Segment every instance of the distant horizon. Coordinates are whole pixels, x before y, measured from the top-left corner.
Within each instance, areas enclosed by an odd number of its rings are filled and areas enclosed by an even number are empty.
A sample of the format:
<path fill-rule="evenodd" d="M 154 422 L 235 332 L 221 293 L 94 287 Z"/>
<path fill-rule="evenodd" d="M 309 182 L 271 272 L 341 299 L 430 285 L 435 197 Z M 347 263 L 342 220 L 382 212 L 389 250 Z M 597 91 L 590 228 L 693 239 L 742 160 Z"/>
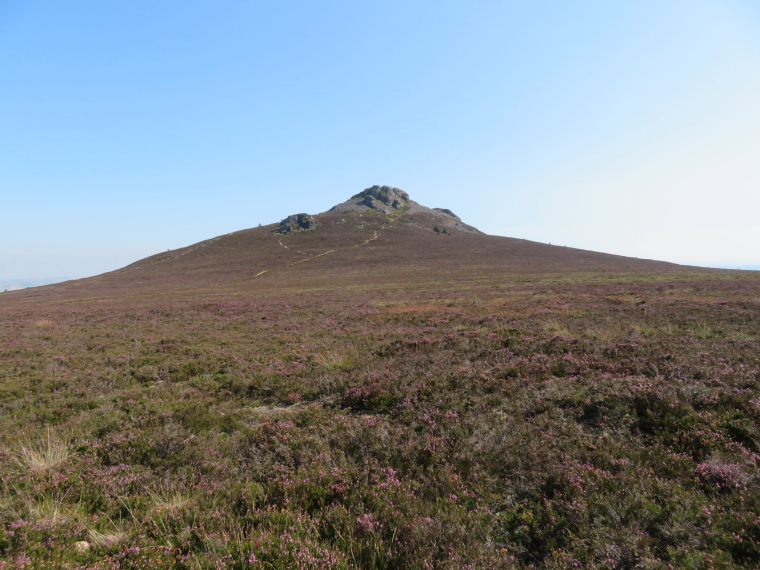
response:
<path fill-rule="evenodd" d="M 84 279 L 119 269 L 131 263 L 139 261 L 139 259 L 135 259 L 124 265 L 96 273 L 51 277 L 47 276 L 31 277 L 27 276 L 21 277 L 0 278 L 0 292 L 16 290 L 59 283 L 72 280 Z M 666 260 L 656 260 L 659 261 L 666 261 L 680 265 L 716 269 L 736 270 L 747 271 L 760 271 L 760 263 L 742 264 L 733 264 L 729 262 L 715 262 L 706 264 L 683 262 L 674 262 Z M 613 252 L 598 252 L 607 254 L 618 255 Z M 552 244 L 555 245 L 564 247 L 564 244 Z M 515 237 L 513 236 L 501 236 L 504 237 Z M 549 243 L 547 242 L 537 242 L 540 243 Z M 194 244 L 186 244 L 189 246 Z M 566 247 L 574 247 L 569 245 Z"/>
<path fill-rule="evenodd" d="M 66 276 L 68 277 L 48 277 L 30 278 L 26 277 L 20 278 L 6 278 L 0 279 L 0 292 L 7 290 L 9 291 L 47 285 L 64 282 L 65 281 L 81 279 L 91 277 L 91 275 L 86 276 L 76 277 Z"/>
<path fill-rule="evenodd" d="M 97 262 L 104 268 L 88 272 L 80 272 L 63 276 L 59 275 L 53 276 L 43 273 L 31 276 L 27 274 L 21 277 L 0 277 L 0 291 L 39 286 L 58 283 L 70 280 L 77 280 L 95 276 L 117 270 L 150 256 L 173 249 L 179 249 L 190 246 L 205 240 L 218 237 L 214 235 L 201 238 L 197 241 L 187 243 L 169 248 L 159 248 L 145 253 L 139 257 L 129 258 L 117 263 Z M 682 265 L 716 269 L 751 271 L 760 271 L 760 261 L 732 261 L 728 260 L 710 261 L 682 260 L 630 255 L 614 251 L 606 251 L 577 246 L 570 243 L 563 243 L 561 239 L 554 242 L 517 235 L 504 235 L 500 237 L 508 237 L 516 239 L 526 239 L 539 243 L 586 250 L 638 259 L 649 259 Z M 276 222 L 271 220 L 259 222 L 265 226 Z M 238 231 L 248 228 L 229 229 L 226 233 Z M 495 233 L 486 232 L 490 235 L 500 235 Z M 464 222 L 469 223 L 465 218 Z"/>

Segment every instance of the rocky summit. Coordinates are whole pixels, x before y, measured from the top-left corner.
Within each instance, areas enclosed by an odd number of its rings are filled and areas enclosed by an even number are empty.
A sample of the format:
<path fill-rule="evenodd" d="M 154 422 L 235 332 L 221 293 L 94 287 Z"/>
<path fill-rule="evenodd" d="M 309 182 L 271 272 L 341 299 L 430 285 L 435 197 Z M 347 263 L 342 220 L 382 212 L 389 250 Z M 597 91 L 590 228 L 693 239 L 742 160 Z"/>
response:
<path fill-rule="evenodd" d="M 386 186 L 380 186 L 374 185 L 354 197 L 361 197 L 364 204 L 373 209 L 381 211 L 386 214 L 391 212 L 389 208 L 393 210 L 401 210 L 408 204 L 409 196 L 406 192 L 398 188 Z"/>
<path fill-rule="evenodd" d="M 416 204 L 410 200 L 408 193 L 398 188 L 385 185 L 374 185 L 353 196 L 347 201 L 332 208 L 330 212 L 360 211 L 363 210 L 374 210 L 386 214 L 391 214 L 399 211 L 403 211 Z"/>
<path fill-rule="evenodd" d="M 333 213 L 375 212 L 389 216 L 397 217 L 406 214 L 412 216 L 421 214 L 433 221 L 442 228 L 446 227 L 455 229 L 467 233 L 479 233 L 477 229 L 462 222 L 460 218 L 449 209 L 445 208 L 430 208 L 422 205 L 412 200 L 407 192 L 399 188 L 385 185 L 374 185 L 354 195 L 350 199 L 331 208 L 328 212 Z"/>

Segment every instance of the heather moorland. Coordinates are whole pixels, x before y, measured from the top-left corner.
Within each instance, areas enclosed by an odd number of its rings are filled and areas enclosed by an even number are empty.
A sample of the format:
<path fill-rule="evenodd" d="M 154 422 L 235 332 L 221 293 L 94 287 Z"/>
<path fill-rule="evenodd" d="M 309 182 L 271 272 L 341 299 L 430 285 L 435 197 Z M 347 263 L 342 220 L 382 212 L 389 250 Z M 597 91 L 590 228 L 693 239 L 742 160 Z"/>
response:
<path fill-rule="evenodd" d="M 321 215 L 317 229 L 279 237 L 268 225 L 158 256 L 99 278 L 0 295 L 0 568 L 474 568 L 756 568 L 760 563 L 760 278 L 753 272 L 701 270 L 488 236 L 406 212 L 391 215 L 340 213 Z"/>

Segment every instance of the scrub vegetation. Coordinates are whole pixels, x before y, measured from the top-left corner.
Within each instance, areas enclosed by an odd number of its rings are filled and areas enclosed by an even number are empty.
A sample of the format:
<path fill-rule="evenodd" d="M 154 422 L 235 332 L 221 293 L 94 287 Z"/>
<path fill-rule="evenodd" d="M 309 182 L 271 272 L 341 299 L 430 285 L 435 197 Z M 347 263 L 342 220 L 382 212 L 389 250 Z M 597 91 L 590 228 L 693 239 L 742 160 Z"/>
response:
<path fill-rule="evenodd" d="M 760 277 L 754 272 L 703 270 L 483 235 L 443 213 L 417 210 L 393 215 L 349 211 L 317 215 L 313 231 L 275 234 L 273 225 L 239 232 L 143 260 L 119 271 L 86 280 L 0 294 L 0 568 L 128 569 L 169 568 L 291 569 L 754 568 L 760 567 Z"/>
<path fill-rule="evenodd" d="M 2 485 L 0 548 L 1 568 L 692 568 L 756 568 L 760 563 L 760 487 L 757 476 L 760 441 L 760 281 L 748 273 L 687 279 L 595 280 L 562 283 L 528 282 L 435 291 L 343 291 L 339 294 L 292 293 L 223 301 L 109 302 L 103 305 L 43 304 L 4 308 L 0 322 L 0 474 Z"/>

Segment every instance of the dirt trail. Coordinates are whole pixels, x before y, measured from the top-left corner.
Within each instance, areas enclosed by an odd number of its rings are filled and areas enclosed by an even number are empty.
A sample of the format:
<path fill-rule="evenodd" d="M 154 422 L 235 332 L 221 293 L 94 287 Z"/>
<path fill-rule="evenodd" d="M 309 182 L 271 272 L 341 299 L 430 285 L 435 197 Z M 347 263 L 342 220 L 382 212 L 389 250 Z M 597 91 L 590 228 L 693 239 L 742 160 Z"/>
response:
<path fill-rule="evenodd" d="M 368 243 L 377 239 L 379 235 L 377 231 L 374 231 L 374 233 L 373 237 L 369 238 L 363 242 L 359 244 L 355 244 L 354 246 L 349 246 L 352 247 L 358 247 L 362 245 L 366 245 Z"/>
<path fill-rule="evenodd" d="M 291 248 L 282 243 L 281 238 L 277 238 L 280 245 L 286 249 L 310 256 L 305 259 L 293 262 L 277 267 L 264 270 L 253 276 L 255 278 L 275 270 L 289 267 L 316 259 L 333 253 L 340 250 L 358 247 L 365 245 L 379 238 L 379 231 L 374 231 L 373 236 L 359 243 L 353 245 L 335 249 L 314 255 L 309 254 L 293 248 Z"/>
<path fill-rule="evenodd" d="M 294 251 L 303 255 L 310 256 L 308 257 L 313 257 L 312 254 L 307 253 L 288 246 L 284 244 L 283 243 L 281 237 L 278 237 L 278 242 L 280 246 L 291 251 Z"/>

